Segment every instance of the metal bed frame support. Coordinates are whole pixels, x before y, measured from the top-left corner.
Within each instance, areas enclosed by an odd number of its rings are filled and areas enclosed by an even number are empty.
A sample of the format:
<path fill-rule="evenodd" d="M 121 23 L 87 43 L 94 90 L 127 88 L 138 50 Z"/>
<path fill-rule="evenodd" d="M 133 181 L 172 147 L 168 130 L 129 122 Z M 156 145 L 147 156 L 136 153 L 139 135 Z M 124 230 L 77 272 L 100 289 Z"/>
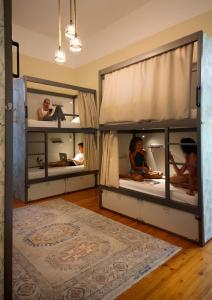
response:
<path fill-rule="evenodd" d="M 61 123 L 58 119 L 58 128 L 52 128 L 28 127 L 27 120 L 27 109 L 28 105 L 27 100 L 27 93 L 43 94 L 53 96 L 68 98 L 73 100 L 73 114 L 64 114 L 66 115 L 70 115 L 74 117 L 79 115 L 75 113 L 75 101 L 78 95 L 74 94 L 72 95 L 70 94 L 57 92 L 39 89 L 33 87 L 27 87 L 27 83 L 30 82 L 37 84 L 49 85 L 55 87 L 74 90 L 93 94 L 95 102 L 96 104 L 96 90 L 80 87 L 73 85 L 66 84 L 38 78 L 26 76 L 23 76 L 23 80 L 25 88 L 25 112 L 26 110 L 25 119 L 25 139 L 26 143 L 25 148 L 26 153 L 25 162 L 25 203 L 29 203 L 28 196 L 28 190 L 31 184 L 46 182 L 54 180 L 88 175 L 89 174 L 94 174 L 95 178 L 95 184 L 97 184 L 97 178 L 98 170 L 84 171 L 73 173 L 67 174 L 63 174 L 51 176 L 48 175 L 48 133 L 73 133 L 73 153 L 75 153 L 75 134 L 78 133 L 94 134 L 96 135 L 97 129 L 93 128 L 61 128 Z M 33 133 L 39 132 L 44 134 L 45 163 L 45 167 L 44 169 L 45 173 L 45 177 L 36 179 L 28 179 L 28 159 L 27 155 L 28 151 L 28 134 Z"/>
<path fill-rule="evenodd" d="M 103 82 L 105 75 L 148 59 L 170 51 L 191 43 L 198 42 L 198 59 L 197 66 L 198 84 L 196 105 L 197 107 L 197 119 L 191 119 L 175 120 L 143 122 L 132 123 L 100 124 L 100 132 L 110 131 L 111 130 L 118 131 L 118 133 L 135 132 L 158 132 L 159 130 L 164 132 L 165 140 L 165 172 L 166 178 L 169 178 L 170 173 L 169 166 L 169 144 L 170 146 L 169 135 L 170 132 L 197 131 L 198 153 L 198 161 L 199 179 L 201 176 L 201 141 L 200 126 L 201 122 L 200 117 L 201 113 L 200 98 L 201 68 L 201 60 L 202 46 L 203 32 L 199 31 L 161 47 L 147 53 L 145 53 L 125 61 L 106 68 L 99 71 L 99 100 L 100 106 L 103 93 Z M 204 234 L 203 213 L 202 188 L 202 183 L 200 179 L 198 198 L 198 206 L 194 206 L 182 203 L 178 203 L 177 201 L 170 200 L 170 183 L 168 179 L 166 179 L 165 190 L 165 198 L 155 196 L 122 188 L 114 188 L 100 185 L 101 192 L 100 195 L 100 207 L 102 207 L 102 198 L 101 194 L 104 189 L 113 192 L 131 196 L 137 198 L 144 198 L 145 200 L 174 208 L 194 214 L 199 221 L 199 242 L 202 246 L 204 243 L 203 238 Z"/>

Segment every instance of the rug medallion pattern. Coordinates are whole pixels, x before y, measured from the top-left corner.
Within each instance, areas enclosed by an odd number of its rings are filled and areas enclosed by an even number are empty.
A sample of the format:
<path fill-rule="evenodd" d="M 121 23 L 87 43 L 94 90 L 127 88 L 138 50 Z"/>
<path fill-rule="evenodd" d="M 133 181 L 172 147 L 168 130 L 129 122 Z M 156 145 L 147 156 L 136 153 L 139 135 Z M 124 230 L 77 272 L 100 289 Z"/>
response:
<path fill-rule="evenodd" d="M 13 261 L 14 271 L 13 275 L 14 299 L 40 299 L 44 300 L 77 299 L 112 299 L 174 255 L 181 249 L 168 243 L 101 216 L 83 208 L 77 206 L 61 199 L 57 199 L 14 210 L 14 250 Z"/>

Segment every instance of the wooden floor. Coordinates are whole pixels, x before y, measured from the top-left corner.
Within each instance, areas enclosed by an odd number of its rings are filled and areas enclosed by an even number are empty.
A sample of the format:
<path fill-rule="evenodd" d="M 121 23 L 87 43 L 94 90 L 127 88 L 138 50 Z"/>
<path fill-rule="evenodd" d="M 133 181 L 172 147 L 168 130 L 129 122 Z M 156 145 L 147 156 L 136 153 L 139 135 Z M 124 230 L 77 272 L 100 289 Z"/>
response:
<path fill-rule="evenodd" d="M 130 300 L 147 299 L 151 300 L 164 299 L 162 300 L 171 299 L 173 300 L 178 299 L 182 300 L 186 299 L 197 300 L 212 300 L 212 241 L 202 248 L 195 244 L 176 236 L 155 228 L 130 219 L 111 212 L 104 209 L 100 209 L 98 205 L 98 189 L 90 189 L 83 191 L 77 192 L 48 199 L 48 201 L 55 198 L 62 198 L 78 205 L 84 207 L 111 219 L 147 233 L 167 241 L 176 245 L 182 247 L 182 251 L 167 262 L 134 285 L 124 293 L 117 298 L 120 300 Z M 14 203 L 14 207 L 24 206 L 24 204 L 16 200 Z M 32 205 L 40 201 L 36 201 L 31 204 L 26 205 Z"/>

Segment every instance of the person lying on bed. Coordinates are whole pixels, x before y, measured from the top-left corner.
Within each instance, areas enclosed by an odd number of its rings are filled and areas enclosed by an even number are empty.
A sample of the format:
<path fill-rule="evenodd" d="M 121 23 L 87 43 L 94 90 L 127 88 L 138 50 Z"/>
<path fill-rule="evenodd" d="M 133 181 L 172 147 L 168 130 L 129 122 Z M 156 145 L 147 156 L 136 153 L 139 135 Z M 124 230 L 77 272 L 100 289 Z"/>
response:
<path fill-rule="evenodd" d="M 50 162 L 48 165 L 51 167 L 68 166 L 74 166 L 83 165 L 84 163 L 84 151 L 83 144 L 82 142 L 78 144 L 79 151 L 75 156 L 73 159 L 62 160 L 54 162 Z"/>
<path fill-rule="evenodd" d="M 170 181 L 174 186 L 179 187 L 187 188 L 188 190 L 187 194 L 191 195 L 195 195 L 195 191 L 199 190 L 198 189 L 198 172 L 197 151 L 197 145 L 196 145 L 194 140 L 190 138 L 182 138 L 180 142 L 181 144 L 181 148 L 185 155 L 185 161 L 182 167 L 180 169 L 177 165 L 174 159 L 172 154 L 170 152 L 170 161 L 173 165 L 176 175 L 172 176 L 170 179 Z"/>
<path fill-rule="evenodd" d="M 65 120 L 66 119 L 63 112 L 61 108 L 61 106 L 57 105 L 54 112 L 52 108 L 50 108 L 50 99 L 46 98 L 45 98 L 43 102 L 43 103 L 42 107 L 38 108 L 37 112 L 37 116 L 38 120 L 43 121 L 53 121 L 58 119 L 59 117 L 61 120 Z"/>
<path fill-rule="evenodd" d="M 134 180 L 135 180 L 139 181 L 145 179 L 158 179 L 162 178 L 162 172 L 158 171 L 151 171 L 147 164 L 146 157 L 146 152 L 143 147 L 143 142 L 142 138 L 138 137 L 133 137 L 130 143 L 129 150 L 129 157 L 131 165 L 131 168 L 130 173 L 128 177 Z"/>

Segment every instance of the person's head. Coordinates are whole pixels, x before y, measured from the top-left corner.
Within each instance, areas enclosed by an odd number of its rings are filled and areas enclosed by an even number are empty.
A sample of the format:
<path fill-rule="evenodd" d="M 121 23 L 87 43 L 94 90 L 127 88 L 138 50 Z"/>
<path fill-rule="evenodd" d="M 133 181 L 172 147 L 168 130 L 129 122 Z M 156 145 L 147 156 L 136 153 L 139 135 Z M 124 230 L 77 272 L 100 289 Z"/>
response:
<path fill-rule="evenodd" d="M 83 153 L 84 149 L 83 147 L 83 143 L 81 141 L 79 144 L 78 142 L 78 147 L 80 152 Z"/>
<path fill-rule="evenodd" d="M 181 143 L 181 147 L 182 151 L 186 154 L 197 153 L 197 146 L 195 141 L 191 138 L 182 138 L 180 142 Z"/>
<path fill-rule="evenodd" d="M 135 151 L 139 152 L 140 151 L 143 149 L 143 141 L 141 137 L 137 137 L 135 136 L 131 139 L 129 149 L 131 153 Z"/>
<path fill-rule="evenodd" d="M 50 99 L 46 98 L 45 98 L 43 102 L 43 108 L 45 111 L 49 110 L 50 104 Z"/>

